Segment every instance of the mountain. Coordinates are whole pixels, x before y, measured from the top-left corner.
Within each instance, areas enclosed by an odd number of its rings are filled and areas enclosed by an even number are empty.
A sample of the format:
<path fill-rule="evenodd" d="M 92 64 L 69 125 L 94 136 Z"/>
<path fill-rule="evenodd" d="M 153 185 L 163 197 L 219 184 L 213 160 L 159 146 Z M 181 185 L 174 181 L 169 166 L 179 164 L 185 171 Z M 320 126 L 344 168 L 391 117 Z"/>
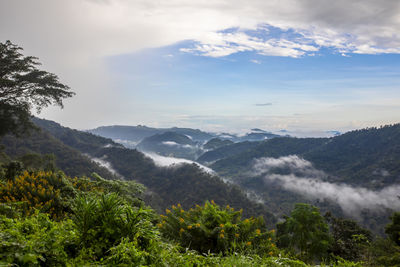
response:
<path fill-rule="evenodd" d="M 372 188 L 381 188 L 391 184 L 400 182 L 400 124 L 396 124 L 375 128 L 370 128 L 349 132 L 332 138 L 322 146 L 305 154 L 304 158 L 312 162 L 316 168 L 320 169 L 336 176 L 339 182 L 361 185 Z"/>
<path fill-rule="evenodd" d="M 148 152 L 156 153 L 163 156 L 167 156 L 172 157 L 189 159 L 194 160 L 203 152 L 196 142 L 192 141 L 188 136 L 184 135 L 174 132 L 163 132 L 165 133 L 158 134 L 148 137 L 144 139 L 137 145 L 137 149 L 141 151 Z"/>
<path fill-rule="evenodd" d="M 21 157 L 27 154 L 39 154 L 43 155 L 47 154 L 51 154 L 55 156 L 55 163 L 57 167 L 61 169 L 70 176 L 90 176 L 94 171 L 106 179 L 116 179 L 115 175 L 105 168 L 94 162 L 91 159 L 72 147 L 67 145 L 60 140 L 56 138 L 48 132 L 43 130 L 38 131 L 33 131 L 29 137 L 21 138 L 17 138 L 11 135 L 8 135 L 1 138 L 0 143 L 4 148 L 4 152 L 10 157 L 14 159 Z"/>
<path fill-rule="evenodd" d="M 137 126 L 125 126 L 116 125 L 112 126 L 102 126 L 94 129 L 88 130 L 88 132 L 104 137 L 114 139 L 112 140 L 130 141 L 126 143 L 134 146 L 143 139 L 153 135 L 159 133 L 159 129 L 139 125 Z"/>
<path fill-rule="evenodd" d="M 229 140 L 233 142 L 256 141 L 261 141 L 277 137 L 281 137 L 281 135 L 274 134 L 257 128 L 251 129 L 251 131 L 244 135 L 239 135 L 228 133 L 210 133 L 199 130 L 200 129 L 182 128 L 175 127 L 169 128 L 153 128 L 141 125 L 135 126 L 123 126 L 116 125 L 112 126 L 103 126 L 87 131 L 89 132 L 103 137 L 110 138 L 130 148 L 135 148 L 138 143 L 151 136 L 168 132 L 172 132 L 186 136 L 195 142 L 201 143 L 202 144 L 216 137 L 223 140 Z"/>
<path fill-rule="evenodd" d="M 342 134 L 340 131 L 332 130 L 330 131 L 326 131 L 326 133 L 331 134 L 333 136 L 338 136 Z"/>
<path fill-rule="evenodd" d="M 254 159 L 264 157 L 271 157 L 276 158 L 291 155 L 301 155 L 322 145 L 328 142 L 330 139 L 320 138 L 302 138 L 282 137 L 280 138 L 276 138 L 262 142 L 247 142 L 237 143 L 202 155 L 199 160 L 203 160 L 207 155 L 207 159 L 209 159 L 213 156 L 214 161 L 218 155 L 221 159 L 213 163 L 210 167 L 219 173 L 224 173 L 224 175 L 233 176 L 238 175 L 242 172 L 246 172 L 252 165 Z"/>
<path fill-rule="evenodd" d="M 222 140 L 218 138 L 214 138 L 210 140 L 205 144 L 204 143 L 203 148 L 207 150 L 214 150 L 221 147 L 233 144 L 233 141 L 229 140 Z"/>
<path fill-rule="evenodd" d="M 345 182 L 349 184 L 374 188 L 379 188 L 396 182 L 400 182 L 400 124 L 375 128 L 371 128 L 349 132 L 341 135 L 330 138 L 289 138 L 285 137 L 272 139 L 264 142 L 258 143 L 253 147 L 247 148 L 247 151 L 240 151 L 240 153 L 224 153 L 230 155 L 210 165 L 214 170 L 219 171 L 233 175 L 241 171 L 247 170 L 255 158 L 268 157 L 276 158 L 291 155 L 297 155 L 311 162 L 314 167 L 331 175 L 335 182 Z M 205 157 L 207 153 L 205 153 L 199 160 Z M 232 145 L 233 146 L 240 146 L 240 143 Z M 229 146 L 222 149 L 229 150 Z"/>
<path fill-rule="evenodd" d="M 88 132 L 104 137 L 110 138 L 130 147 L 134 147 L 136 145 L 141 141 L 146 138 L 152 136 L 156 134 L 161 134 L 167 132 L 173 132 L 178 134 L 185 135 L 194 141 L 203 143 L 214 137 L 214 134 L 207 133 L 197 129 L 183 128 L 179 128 L 175 127 L 171 128 L 153 128 L 145 126 L 120 126 L 117 125 L 113 126 L 102 126 L 94 129 L 88 130 Z"/>
<path fill-rule="evenodd" d="M 278 137 L 282 137 L 279 135 L 275 134 L 256 128 L 254 129 L 252 129 L 250 133 L 248 133 L 245 135 L 237 138 L 236 140 L 237 142 L 250 141 L 261 141 Z"/>
<path fill-rule="evenodd" d="M 261 141 L 273 138 L 280 137 L 282 136 L 280 135 L 275 134 L 256 128 L 252 128 L 251 131 L 243 135 L 232 134 L 230 133 L 223 133 L 217 134 L 217 137 L 224 140 L 230 140 L 234 142 L 256 141 Z"/>
<path fill-rule="evenodd" d="M 13 159 L 26 153 L 55 154 L 57 166 L 69 175 L 76 176 L 85 175 L 90 176 L 93 171 L 108 179 L 115 179 L 119 177 L 129 180 L 134 180 L 145 185 L 148 189 L 144 200 L 160 212 L 170 205 L 180 203 L 184 208 L 189 208 L 196 204 L 200 204 L 208 200 L 212 200 L 221 205 L 229 205 L 238 209 L 244 208 L 245 217 L 263 215 L 267 220 L 267 224 L 272 227 L 276 221 L 275 216 L 269 212 L 266 206 L 250 200 L 239 187 L 225 183 L 217 176 L 205 173 L 195 164 L 185 164 L 162 168 L 156 166 L 154 162 L 136 149 L 128 149 L 110 139 L 104 138 L 87 132 L 83 132 L 64 127 L 54 122 L 35 118 L 33 122 L 42 129 L 30 136 L 19 138 L 8 136 L 2 138 L 1 143 L 4 147 L 4 152 Z M 193 142 L 186 136 L 174 134 L 176 141 Z M 104 167 L 94 161 L 100 162 Z"/>
<path fill-rule="evenodd" d="M 247 141 L 245 142 L 233 143 L 229 145 L 220 147 L 210 151 L 208 151 L 201 155 L 197 160 L 199 162 L 205 164 L 209 164 L 218 160 L 236 155 L 255 147 L 259 145 L 259 142 L 251 142 Z"/>

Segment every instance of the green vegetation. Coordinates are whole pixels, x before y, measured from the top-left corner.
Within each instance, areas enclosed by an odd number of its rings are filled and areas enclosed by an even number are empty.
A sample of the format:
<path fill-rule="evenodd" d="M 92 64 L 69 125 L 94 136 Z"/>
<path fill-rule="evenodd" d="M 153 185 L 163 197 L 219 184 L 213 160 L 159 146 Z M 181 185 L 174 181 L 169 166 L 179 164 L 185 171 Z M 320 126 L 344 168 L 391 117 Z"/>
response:
<path fill-rule="evenodd" d="M 291 213 L 291 216 L 286 218 L 284 222 L 279 223 L 277 226 L 277 237 L 279 246 L 290 250 L 295 253 L 299 251 L 299 257 L 310 262 L 315 259 L 320 260 L 328 257 L 327 253 L 331 242 L 331 238 L 329 234 L 329 229 L 327 224 L 316 207 L 301 203 L 296 205 L 294 209 Z"/>
<path fill-rule="evenodd" d="M 341 257 L 347 260 L 360 261 L 365 253 L 366 253 L 366 249 L 372 241 L 372 233 L 368 230 L 361 227 L 354 221 L 346 219 L 333 217 L 331 213 L 327 212 L 324 216 L 330 228 L 331 233 L 333 240 L 333 242 L 329 250 L 336 255 L 341 255 Z"/>
<path fill-rule="evenodd" d="M 221 207 L 213 201 L 185 210 L 179 203 L 166 211 L 165 215 L 158 215 L 140 200 L 144 188 L 132 181 L 108 181 L 93 173 L 93 179 L 68 177 L 61 172 L 25 171 L 20 175 L 10 179 L 3 177 L 0 186 L 0 264 L 26 266 L 70 266 L 81 265 L 127 266 L 309 266 L 318 263 L 322 266 L 394 266 L 400 263 L 400 247 L 390 239 L 364 242 L 359 254 L 359 263 L 343 259 L 346 254 L 332 251 L 335 232 L 329 232 L 328 224 L 316 208 L 305 204 L 298 204 L 286 221 L 277 225 L 278 232 L 275 238 L 275 229 L 268 229 L 262 218 L 241 219 L 242 211 L 233 209 L 229 206 Z M 342 231 L 347 232 L 352 231 L 347 229 L 358 229 L 353 233 L 366 231 L 352 224 Z M 335 218 L 335 225 L 345 225 L 342 220 Z M 352 236 L 360 238 L 362 234 Z M 274 246 L 277 238 L 278 246 Z"/>
<path fill-rule="evenodd" d="M 394 212 L 390 218 L 391 219 L 391 223 L 387 225 L 387 226 L 385 229 L 386 234 L 390 237 L 390 239 L 398 245 L 400 246 L 400 212 Z"/>
<path fill-rule="evenodd" d="M 29 136 L 22 138 L 18 138 L 14 136 L 10 135 L 3 136 L 0 141 L 3 146 L 4 152 L 9 158 L 8 160 L 21 161 L 26 169 L 33 163 L 26 160 L 27 154 L 32 156 L 37 155 L 41 157 L 54 155 L 54 167 L 61 169 L 67 174 L 71 176 L 85 175 L 88 176 L 92 173 L 95 172 L 108 179 L 113 179 L 114 175 L 105 168 L 98 165 L 93 162 L 86 156 L 76 149 L 67 145 L 47 132 L 39 129 L 38 131 L 33 131 Z M 36 167 L 43 164 L 37 164 Z M 2 160 L 7 162 L 7 159 Z"/>
<path fill-rule="evenodd" d="M 203 253 L 211 252 L 216 253 L 231 254 L 237 252 L 253 252 L 262 255 L 271 255 L 276 254 L 275 246 L 272 242 L 273 234 L 274 230 L 270 232 L 266 230 L 266 226 L 262 217 L 241 220 L 242 210 L 236 211 L 228 205 L 224 208 L 219 207 L 213 200 L 210 202 L 206 202 L 203 207 L 198 205 L 185 211 L 180 204 L 173 205 L 171 209 L 166 209 L 166 215 L 161 215 L 162 221 L 158 225 L 163 235 L 178 242 L 182 246 Z"/>

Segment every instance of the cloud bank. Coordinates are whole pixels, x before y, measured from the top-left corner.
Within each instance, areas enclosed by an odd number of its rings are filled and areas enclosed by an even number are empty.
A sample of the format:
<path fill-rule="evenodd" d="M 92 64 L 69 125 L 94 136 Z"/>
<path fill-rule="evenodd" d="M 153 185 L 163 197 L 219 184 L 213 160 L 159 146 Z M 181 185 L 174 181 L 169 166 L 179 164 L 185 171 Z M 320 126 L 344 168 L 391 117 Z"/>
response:
<path fill-rule="evenodd" d="M 382 211 L 386 209 L 400 210 L 400 185 L 389 186 L 377 191 L 372 191 L 366 188 L 360 187 L 354 187 L 349 185 L 332 183 L 321 180 L 327 177 L 325 173 L 314 168 L 311 163 L 295 155 L 276 158 L 262 158 L 254 160 L 253 171 L 253 175 L 263 175 L 267 181 L 278 181 L 283 188 L 289 191 L 294 192 L 313 199 L 325 199 L 338 204 L 347 215 L 355 217 L 360 216 L 362 210 L 366 209 L 376 211 Z M 290 174 L 277 174 L 276 171 L 279 170 L 288 170 Z"/>
<path fill-rule="evenodd" d="M 98 164 L 100 166 L 105 168 L 113 174 L 119 177 L 120 178 L 124 179 L 124 177 L 116 171 L 113 167 L 111 163 L 106 160 L 108 158 L 105 156 L 101 158 L 92 157 L 87 154 L 84 154 L 87 156 L 94 162 Z"/>
<path fill-rule="evenodd" d="M 375 54 L 380 53 L 400 53 L 400 20 L 398 15 L 400 11 L 400 2 L 396 0 L 377 1 L 373 0 L 338 1 L 316 0 L 246 1 L 245 5 L 240 0 L 193 1 L 177 0 L 166 1 L 144 0 L 131 1 L 121 0 L 76 0 L 64 1 L 42 0 L 33 1 L 21 0 L 5 0 L 0 2 L 0 39 L 10 39 L 14 40 L 55 64 L 85 65 L 97 58 L 134 52 L 144 48 L 167 46 L 187 39 L 195 42 L 192 47 L 182 48 L 182 51 L 190 52 L 212 57 L 219 57 L 243 51 L 255 51 L 262 55 L 297 57 L 316 52 L 322 47 L 332 48 L 341 53 Z"/>
<path fill-rule="evenodd" d="M 162 167 L 167 167 L 178 166 L 184 164 L 195 164 L 207 173 L 212 174 L 216 173 L 211 169 L 205 166 L 193 161 L 185 159 L 180 158 L 168 157 L 162 156 L 154 153 L 142 152 L 143 153 L 148 157 L 152 159 L 157 166 Z"/>
<path fill-rule="evenodd" d="M 195 147 L 188 144 L 180 144 L 173 141 L 163 141 L 162 144 L 168 146 L 174 146 L 183 148 L 192 149 L 190 148 L 195 148 Z"/>

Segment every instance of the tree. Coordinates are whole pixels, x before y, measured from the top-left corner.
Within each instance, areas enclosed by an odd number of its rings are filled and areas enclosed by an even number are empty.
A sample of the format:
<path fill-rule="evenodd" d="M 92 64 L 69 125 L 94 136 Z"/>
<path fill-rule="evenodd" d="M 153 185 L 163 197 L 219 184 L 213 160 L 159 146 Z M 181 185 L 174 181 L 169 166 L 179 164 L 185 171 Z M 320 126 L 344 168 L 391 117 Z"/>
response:
<path fill-rule="evenodd" d="M 290 216 L 285 218 L 285 221 L 277 224 L 277 232 L 278 246 L 300 252 L 300 257 L 305 260 L 321 259 L 326 255 L 331 242 L 331 238 L 329 234 L 329 228 L 323 217 L 317 208 L 308 204 L 298 203 L 295 207 Z"/>
<path fill-rule="evenodd" d="M 361 260 L 362 256 L 366 253 L 366 250 L 372 240 L 372 234 L 369 230 L 365 229 L 358 225 L 355 221 L 347 219 L 334 217 L 330 212 L 325 213 L 325 218 L 329 224 L 333 239 L 333 242 L 330 250 L 333 254 L 341 257 L 347 260 L 357 261 Z"/>
<path fill-rule="evenodd" d="M 394 212 L 390 217 L 391 221 L 392 220 L 385 228 L 385 232 L 389 237 L 390 239 L 400 246 L 400 212 Z"/>
<path fill-rule="evenodd" d="M 31 110 L 34 106 L 39 113 L 42 108 L 52 105 L 57 105 L 63 107 L 63 99 L 74 95 L 68 86 L 61 83 L 56 75 L 36 68 L 39 64 L 37 57 L 25 56 L 19 52 L 24 49 L 8 41 L 4 43 L 0 43 L 0 136 L 10 133 L 20 135 L 35 126 L 30 120 L 31 116 Z"/>

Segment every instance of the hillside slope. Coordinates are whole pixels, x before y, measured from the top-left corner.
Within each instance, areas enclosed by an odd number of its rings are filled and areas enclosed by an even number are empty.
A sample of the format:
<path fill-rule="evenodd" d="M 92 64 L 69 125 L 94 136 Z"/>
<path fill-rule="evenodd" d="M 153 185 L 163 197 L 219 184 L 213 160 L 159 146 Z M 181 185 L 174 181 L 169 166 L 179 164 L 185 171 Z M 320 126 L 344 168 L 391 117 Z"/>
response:
<path fill-rule="evenodd" d="M 32 131 L 32 133 L 29 137 L 19 138 L 9 135 L 2 137 L 0 142 L 4 147 L 4 152 L 12 158 L 17 158 L 29 153 L 48 154 L 54 154 L 56 166 L 64 171 L 68 176 L 83 176 L 81 175 L 90 176 L 94 171 L 106 179 L 114 179 L 115 177 L 112 173 L 105 168 L 100 166 L 81 153 L 81 152 L 65 144 L 61 141 L 53 136 L 49 132 L 42 130 L 38 131 Z"/>

